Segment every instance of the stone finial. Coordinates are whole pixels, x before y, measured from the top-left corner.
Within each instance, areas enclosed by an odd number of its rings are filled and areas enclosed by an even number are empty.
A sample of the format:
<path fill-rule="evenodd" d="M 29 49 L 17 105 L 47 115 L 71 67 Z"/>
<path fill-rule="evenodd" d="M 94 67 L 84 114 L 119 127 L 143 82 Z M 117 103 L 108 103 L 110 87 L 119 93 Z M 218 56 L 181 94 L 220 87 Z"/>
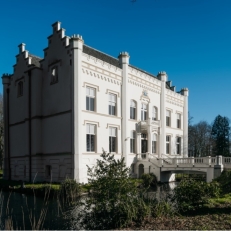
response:
<path fill-rule="evenodd" d="M 19 49 L 19 54 L 24 52 L 25 50 L 25 48 L 26 44 L 24 43 L 22 43 L 18 45 Z"/>
<path fill-rule="evenodd" d="M 2 84 L 5 85 L 5 84 L 8 85 L 10 84 L 10 75 L 6 73 L 5 72 L 2 76 Z"/>
<path fill-rule="evenodd" d="M 130 57 L 128 52 L 120 52 L 119 56 L 118 57 L 120 64 L 120 65 L 125 64 L 129 64 L 129 59 Z"/>
<path fill-rule="evenodd" d="M 53 30 L 54 31 L 52 32 L 59 31 L 61 27 L 61 22 L 58 21 L 52 24 Z"/>
<path fill-rule="evenodd" d="M 157 73 L 159 74 L 157 76 L 159 80 L 166 82 L 168 79 L 167 73 L 165 71 L 161 71 Z"/>
<path fill-rule="evenodd" d="M 189 92 L 188 88 L 182 88 L 181 90 L 181 94 L 185 96 L 189 96 Z"/>

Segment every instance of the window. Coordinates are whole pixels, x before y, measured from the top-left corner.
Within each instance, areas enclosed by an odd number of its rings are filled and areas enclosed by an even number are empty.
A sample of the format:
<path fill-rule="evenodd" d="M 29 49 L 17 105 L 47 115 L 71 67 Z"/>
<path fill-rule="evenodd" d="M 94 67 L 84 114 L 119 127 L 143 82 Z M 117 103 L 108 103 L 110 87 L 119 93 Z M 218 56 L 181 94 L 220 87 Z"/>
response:
<path fill-rule="evenodd" d="M 117 129 L 112 127 L 109 127 L 109 152 L 116 152 L 117 138 L 116 140 L 117 136 Z"/>
<path fill-rule="evenodd" d="M 130 153 L 135 153 L 135 138 L 136 136 L 135 131 L 131 131 L 130 144 Z"/>
<path fill-rule="evenodd" d="M 155 154 L 157 153 L 157 135 L 155 134 L 153 134 L 152 139 L 152 153 Z"/>
<path fill-rule="evenodd" d="M 133 100 L 131 100 L 130 103 L 130 119 L 136 119 L 136 102 Z"/>
<path fill-rule="evenodd" d="M 94 152 L 95 150 L 95 125 L 90 124 L 86 124 L 86 148 L 87 152 Z"/>
<path fill-rule="evenodd" d="M 51 177 L 51 165 L 46 165 L 46 167 L 45 171 L 46 177 Z"/>
<path fill-rule="evenodd" d="M 181 128 L 181 114 L 177 113 L 177 128 Z"/>
<path fill-rule="evenodd" d="M 158 108 L 154 107 L 152 109 L 152 120 L 157 120 L 158 116 L 157 118 L 157 109 Z"/>
<path fill-rule="evenodd" d="M 147 105 L 142 103 L 141 108 L 141 120 L 143 121 L 147 119 Z"/>
<path fill-rule="evenodd" d="M 18 84 L 18 97 L 23 96 L 23 83 L 21 80 Z"/>
<path fill-rule="evenodd" d="M 171 140 L 170 136 L 166 136 L 166 154 L 170 154 L 170 140 Z"/>
<path fill-rule="evenodd" d="M 114 94 L 109 93 L 109 115 L 116 115 L 116 95 Z"/>
<path fill-rule="evenodd" d="M 90 87 L 86 87 L 86 110 L 93 111 L 95 111 L 95 89 Z"/>
<path fill-rule="evenodd" d="M 166 113 L 166 126 L 171 126 L 171 111 L 167 110 Z"/>
<path fill-rule="evenodd" d="M 181 154 L 181 137 L 176 137 L 176 152 L 177 154 Z"/>
<path fill-rule="evenodd" d="M 51 72 L 51 83 L 54 84 L 52 83 L 57 83 L 58 81 L 58 67 L 56 66 L 54 67 L 52 67 Z"/>

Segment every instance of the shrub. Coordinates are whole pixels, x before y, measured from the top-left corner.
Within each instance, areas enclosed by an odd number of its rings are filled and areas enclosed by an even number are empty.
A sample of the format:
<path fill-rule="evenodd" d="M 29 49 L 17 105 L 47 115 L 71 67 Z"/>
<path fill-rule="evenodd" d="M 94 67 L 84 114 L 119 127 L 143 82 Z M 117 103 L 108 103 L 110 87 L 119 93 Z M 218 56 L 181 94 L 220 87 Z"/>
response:
<path fill-rule="evenodd" d="M 76 199 L 80 197 L 81 193 L 81 188 L 80 184 L 75 181 L 76 180 L 71 179 L 67 179 L 63 181 L 60 186 L 60 190 L 59 195 L 62 200 L 63 198 L 63 201 L 69 203 L 73 203 Z"/>
<path fill-rule="evenodd" d="M 219 196 L 220 190 L 219 185 L 216 183 L 206 183 L 201 181 L 197 181 L 190 179 L 186 180 L 182 180 L 177 187 L 173 190 L 173 194 L 171 200 L 175 203 L 175 207 L 180 211 L 178 212 L 183 212 L 197 209 L 203 207 L 204 204 L 208 203 L 208 199 L 212 197 L 216 197 Z"/>
<path fill-rule="evenodd" d="M 156 186 L 157 182 L 157 178 L 156 177 L 153 173 L 148 173 L 150 174 L 143 174 L 142 177 L 141 177 L 143 181 L 142 186 L 143 184 L 144 188 L 148 189 L 150 186 Z"/>
<path fill-rule="evenodd" d="M 80 206 L 81 210 L 79 216 L 81 228 L 88 229 L 113 229 L 126 227 L 129 224 L 134 221 L 142 220 L 146 215 L 150 213 L 150 208 L 145 201 L 142 189 L 137 188 L 134 181 L 129 177 L 130 169 L 126 167 L 124 157 L 116 161 L 113 155 L 104 151 L 99 160 L 98 158 L 96 165 L 92 168 L 88 167 L 89 184 L 91 185 L 91 190 L 88 196 L 82 202 Z"/>
<path fill-rule="evenodd" d="M 214 182 L 218 182 L 220 185 L 222 192 L 222 193 L 226 194 L 224 193 L 230 193 L 231 191 L 231 171 L 224 170 L 219 177 L 214 180 Z"/>

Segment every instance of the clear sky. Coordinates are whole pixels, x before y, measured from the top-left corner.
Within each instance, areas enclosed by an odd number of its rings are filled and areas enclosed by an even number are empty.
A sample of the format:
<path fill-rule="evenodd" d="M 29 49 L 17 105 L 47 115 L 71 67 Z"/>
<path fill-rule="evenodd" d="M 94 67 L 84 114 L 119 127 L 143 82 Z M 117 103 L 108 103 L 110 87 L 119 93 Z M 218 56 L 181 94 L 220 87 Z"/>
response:
<path fill-rule="evenodd" d="M 31 53 L 43 58 L 43 49 L 47 47 L 47 38 L 52 32 L 51 24 L 57 21 L 62 22 L 61 26 L 66 29 L 66 35 L 78 34 L 82 35 L 85 43 L 90 46 L 116 57 L 122 50 L 130 53 L 130 63 L 155 75 L 160 71 L 166 71 L 177 91 L 184 87 L 189 87 L 189 111 L 194 123 L 205 120 L 211 123 L 218 114 L 231 118 L 231 11 L 231 0 L 137 0 L 133 2 L 129 0 L 38 0 L 2 0 L 0 4 L 0 48 L 1 52 L 0 61 L 0 74 L 7 73 L 12 73 L 15 62 L 15 57 L 18 53 L 18 45 L 22 42 L 26 43 L 26 49 Z M 3 92 L 1 84 L 0 92 Z"/>

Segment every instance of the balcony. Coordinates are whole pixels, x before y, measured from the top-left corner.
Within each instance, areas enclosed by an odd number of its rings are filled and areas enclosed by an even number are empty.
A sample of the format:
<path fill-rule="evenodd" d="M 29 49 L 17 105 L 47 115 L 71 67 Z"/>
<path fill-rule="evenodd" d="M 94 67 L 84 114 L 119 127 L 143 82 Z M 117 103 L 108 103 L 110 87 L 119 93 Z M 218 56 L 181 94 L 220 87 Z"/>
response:
<path fill-rule="evenodd" d="M 159 126 L 160 128 L 160 120 L 153 120 L 149 119 L 147 120 L 146 120 L 138 122 L 138 130 L 140 133 L 147 132 L 148 128 L 148 126 L 151 126 L 152 128 L 152 130 L 157 130 L 158 128 Z"/>

